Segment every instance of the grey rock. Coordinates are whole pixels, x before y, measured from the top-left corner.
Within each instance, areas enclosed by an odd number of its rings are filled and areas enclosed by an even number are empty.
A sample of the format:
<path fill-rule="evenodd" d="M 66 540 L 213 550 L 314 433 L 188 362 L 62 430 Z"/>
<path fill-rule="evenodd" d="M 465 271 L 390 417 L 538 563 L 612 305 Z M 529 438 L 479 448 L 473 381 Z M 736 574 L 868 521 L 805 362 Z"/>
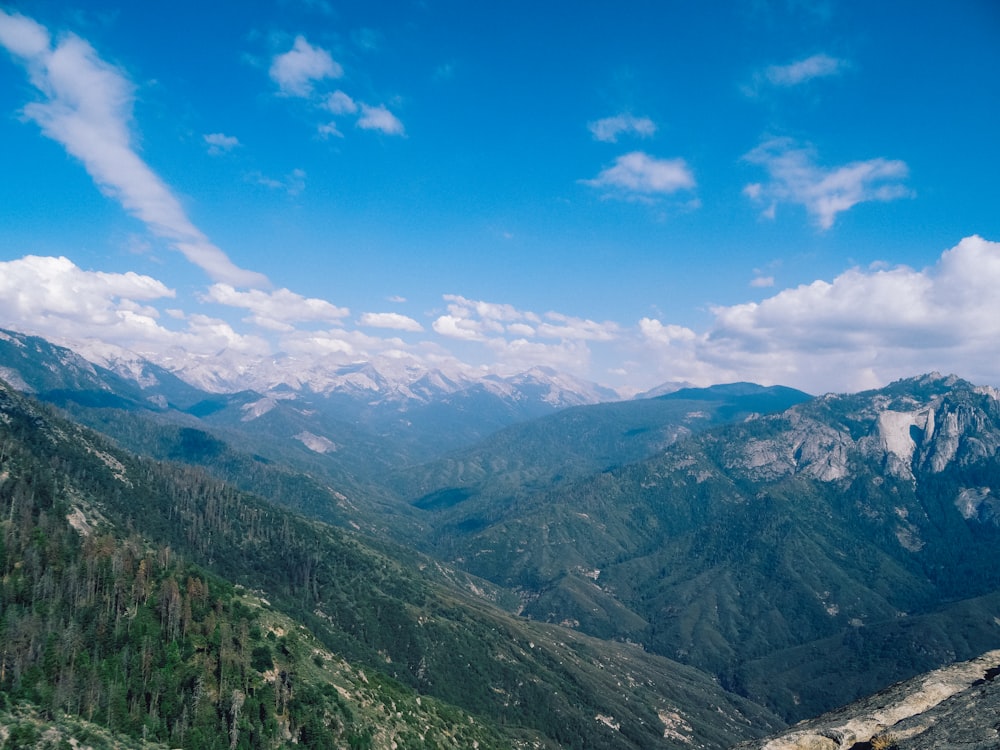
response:
<path fill-rule="evenodd" d="M 995 650 L 969 661 L 953 664 L 896 684 L 874 695 L 795 726 L 777 735 L 736 745 L 739 750 L 872 750 L 876 748 L 903 750 L 927 750 L 945 748 L 957 750 L 996 750 L 1000 745 L 1000 664 L 1000 650 Z"/>

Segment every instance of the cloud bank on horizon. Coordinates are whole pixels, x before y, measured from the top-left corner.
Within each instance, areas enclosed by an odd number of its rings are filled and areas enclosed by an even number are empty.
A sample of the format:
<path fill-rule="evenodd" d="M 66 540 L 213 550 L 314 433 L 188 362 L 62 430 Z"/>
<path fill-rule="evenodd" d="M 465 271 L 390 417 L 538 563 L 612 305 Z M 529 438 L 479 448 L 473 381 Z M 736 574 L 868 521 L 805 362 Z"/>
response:
<path fill-rule="evenodd" d="M 813 392 L 860 389 L 932 369 L 954 372 L 976 381 L 1000 386 L 996 366 L 1000 337 L 1000 243 L 976 234 L 977 226 L 951 238 L 952 245 L 918 249 L 923 263 L 893 261 L 893 252 L 865 263 L 856 258 L 825 278 L 815 275 L 775 291 L 784 260 L 746 267 L 741 299 L 703 304 L 697 316 L 650 299 L 647 314 L 615 320 L 558 311 L 569 304 L 518 304 L 463 295 L 451 279 L 423 294 L 424 306 L 408 304 L 411 293 L 373 296 L 364 309 L 308 292 L 312 280 L 289 272 L 294 253 L 276 264 L 231 242 L 228 254 L 190 216 L 206 214 L 157 170 L 138 145 L 151 137 L 136 114 L 138 86 L 120 63 L 111 63 L 78 33 L 51 29 L 29 16 L 0 9 L 0 43 L 28 85 L 29 100 L 17 106 L 21 128 L 30 123 L 82 167 L 96 188 L 154 239 L 183 257 L 203 278 L 177 271 L 179 257 L 135 259 L 137 270 L 120 271 L 97 256 L 77 255 L 71 241 L 55 256 L 0 246 L 0 325 L 69 343 L 95 340 L 131 351 L 169 367 L 184 355 L 259 358 L 282 352 L 335 364 L 388 358 L 421 366 L 507 374 L 543 364 L 632 393 L 669 381 L 703 384 L 736 380 L 789 384 Z M 765 133 L 728 155 L 729 193 L 741 202 L 747 233 L 794 221 L 800 236 L 822 248 L 837 231 L 842 218 L 859 207 L 922 200 L 909 159 L 865 154 L 838 163 L 821 157 L 828 150 L 796 136 Z M 671 124 L 624 107 L 577 123 L 589 135 L 590 179 L 567 171 L 561 190 L 588 211 L 638 211 L 623 221 L 657 226 L 711 210 L 718 170 L 694 149 L 685 152 L 677 138 L 662 141 Z M 316 144 L 346 144 L 345 123 L 353 123 L 356 138 L 379 136 L 419 149 L 419 140 L 431 140 L 426 121 L 410 132 L 395 113 L 407 98 L 378 91 L 359 71 L 381 46 L 357 34 L 355 48 L 320 34 L 273 35 L 268 62 L 244 67 L 270 83 L 273 107 L 292 106 Z M 777 64 L 763 60 L 732 89 L 751 106 L 771 96 L 785 97 L 832 79 L 864 76 L 864 69 L 842 56 L 815 52 Z M 222 123 L 195 138 L 203 154 L 216 162 L 249 158 L 260 137 Z M 268 178 L 260 169 L 245 169 L 243 186 L 279 187 L 290 200 L 310 191 L 304 168 L 288 165 L 286 179 Z M 712 277 L 727 265 L 721 255 L 708 260 L 703 295 L 712 298 Z M 445 79 L 437 62 L 430 87 L 449 84 L 466 73 L 451 62 Z M 486 289 L 490 280 L 474 276 L 464 282 L 471 289 Z M 389 140 L 365 156 L 369 166 Z M 628 244 L 617 244 L 614 253 L 629 253 Z M 338 275 L 338 261 L 332 258 L 329 274 Z M 502 231 L 508 244 L 517 233 Z"/>

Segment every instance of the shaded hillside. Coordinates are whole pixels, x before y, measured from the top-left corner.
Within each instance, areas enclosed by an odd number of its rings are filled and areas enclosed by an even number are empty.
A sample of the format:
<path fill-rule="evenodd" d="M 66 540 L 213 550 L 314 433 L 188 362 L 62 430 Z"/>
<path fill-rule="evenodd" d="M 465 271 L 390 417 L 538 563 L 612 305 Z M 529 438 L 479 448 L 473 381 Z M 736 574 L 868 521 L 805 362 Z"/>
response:
<path fill-rule="evenodd" d="M 200 471 L 138 459 L 0 385 L 0 515 L 3 526 L 3 643 L 0 687 L 7 703 L 24 699 L 53 719 L 65 711 L 123 732 L 186 747 L 242 747 L 271 747 L 292 736 L 302 745 L 398 746 L 507 747 L 523 742 L 538 746 L 636 748 L 662 743 L 668 730 L 677 736 L 667 742 L 718 748 L 776 725 L 776 719 L 752 704 L 728 694 L 704 674 L 622 644 L 607 644 L 556 627 L 518 620 L 489 603 L 504 592 L 424 558 L 307 520 L 213 481 Z"/>

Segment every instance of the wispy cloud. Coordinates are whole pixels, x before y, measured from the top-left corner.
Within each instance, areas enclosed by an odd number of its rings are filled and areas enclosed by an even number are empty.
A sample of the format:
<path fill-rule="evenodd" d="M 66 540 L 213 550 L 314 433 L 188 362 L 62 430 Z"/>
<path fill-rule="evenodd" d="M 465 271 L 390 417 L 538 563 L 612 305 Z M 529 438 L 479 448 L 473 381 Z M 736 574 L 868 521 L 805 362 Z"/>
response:
<path fill-rule="evenodd" d="M 620 135 L 632 135 L 644 138 L 653 136 L 657 129 L 655 124 L 649 117 L 636 117 L 630 114 L 624 113 L 587 123 L 588 128 L 596 140 L 604 142 L 616 143 Z"/>
<path fill-rule="evenodd" d="M 231 151 L 241 145 L 238 138 L 220 133 L 213 133 L 211 134 L 206 134 L 202 137 L 207 145 L 209 154 L 214 155 L 220 155 Z"/>
<path fill-rule="evenodd" d="M 777 204 L 786 202 L 803 205 L 821 230 L 832 228 L 838 214 L 848 210 L 859 203 L 874 201 L 889 201 L 912 196 L 913 192 L 902 183 L 908 175 L 907 165 L 903 161 L 878 158 L 855 162 L 836 167 L 823 167 L 818 165 L 816 152 L 811 146 L 800 146 L 789 138 L 776 138 L 765 142 L 744 156 L 747 161 L 761 166 L 769 173 L 769 182 L 748 184 L 743 191 L 751 200 L 763 205 L 762 214 L 765 218 L 775 218 Z"/>
<path fill-rule="evenodd" d="M 743 88 L 744 93 L 750 96 L 755 96 L 767 88 L 782 88 L 786 89 L 801 86 L 816 79 L 837 76 L 850 69 L 851 64 L 846 60 L 821 53 L 783 65 L 772 65 L 756 72 L 751 83 Z"/>
<path fill-rule="evenodd" d="M 817 54 L 807 58 L 784 65 L 776 65 L 767 67 L 764 72 L 764 76 L 769 83 L 776 86 L 787 87 L 796 86 L 814 79 L 836 75 L 842 73 L 847 67 L 847 61 L 824 54 Z"/>
<path fill-rule="evenodd" d="M 24 106 L 24 114 L 39 125 L 45 135 L 61 144 L 69 154 L 81 161 L 88 173 L 102 191 L 117 200 L 131 214 L 142 220 L 154 234 L 163 238 L 215 280 L 241 285 L 269 285 L 266 276 L 239 268 L 188 219 L 180 203 L 161 179 L 138 155 L 131 145 L 130 126 L 134 96 L 133 86 L 121 71 L 102 60 L 87 42 L 69 33 L 53 46 L 48 30 L 29 18 L 0 10 L 0 42 L 26 67 L 31 82 L 41 95 L 41 99 Z"/>
<path fill-rule="evenodd" d="M 390 312 L 374 313 L 368 312 L 362 314 L 358 321 L 359 325 L 370 327 L 390 329 L 413 332 L 420 332 L 425 329 L 419 322 L 407 316 L 398 313 Z"/>
<path fill-rule="evenodd" d="M 284 191 L 291 196 L 296 196 L 300 194 L 305 190 L 307 173 L 303 169 L 296 168 L 283 178 L 278 179 L 267 176 L 259 172 L 250 173 L 247 178 L 250 182 L 276 190 Z"/>
<path fill-rule="evenodd" d="M 314 82 L 329 78 L 340 78 L 343 74 L 343 67 L 335 61 L 327 50 L 310 45 L 304 36 L 300 35 L 295 38 L 292 49 L 287 52 L 274 57 L 269 71 L 271 79 L 278 85 L 281 93 L 288 96 L 309 97 L 312 93 Z"/>
<path fill-rule="evenodd" d="M 696 183 L 692 172 L 683 159 L 662 159 L 653 157 L 641 151 L 636 151 L 618 157 L 614 165 L 600 172 L 596 178 L 581 181 L 585 185 L 610 191 L 620 197 L 661 195 L 694 188 Z"/>

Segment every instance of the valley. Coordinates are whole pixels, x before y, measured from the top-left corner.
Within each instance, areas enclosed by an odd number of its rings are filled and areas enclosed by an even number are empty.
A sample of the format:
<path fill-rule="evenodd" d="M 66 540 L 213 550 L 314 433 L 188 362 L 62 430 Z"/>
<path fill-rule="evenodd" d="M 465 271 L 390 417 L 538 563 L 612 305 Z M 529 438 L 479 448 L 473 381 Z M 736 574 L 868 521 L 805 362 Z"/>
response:
<path fill-rule="evenodd" d="M 26 735 L 63 721 L 66 733 L 183 747 L 278 747 L 283 741 L 318 747 L 730 747 L 848 704 L 905 679 L 1000 648 L 1000 571 L 994 552 L 1000 540 L 1000 401 L 995 390 L 936 373 L 911 377 L 870 392 L 814 396 L 789 388 L 736 383 L 615 401 L 599 389 L 539 368 L 514 378 L 459 383 L 439 373 L 386 373 L 369 366 L 296 383 L 264 378 L 243 390 L 138 361 L 92 360 L 37 337 L 0 332 L 0 507 L 4 523 L 1 710 Z"/>

